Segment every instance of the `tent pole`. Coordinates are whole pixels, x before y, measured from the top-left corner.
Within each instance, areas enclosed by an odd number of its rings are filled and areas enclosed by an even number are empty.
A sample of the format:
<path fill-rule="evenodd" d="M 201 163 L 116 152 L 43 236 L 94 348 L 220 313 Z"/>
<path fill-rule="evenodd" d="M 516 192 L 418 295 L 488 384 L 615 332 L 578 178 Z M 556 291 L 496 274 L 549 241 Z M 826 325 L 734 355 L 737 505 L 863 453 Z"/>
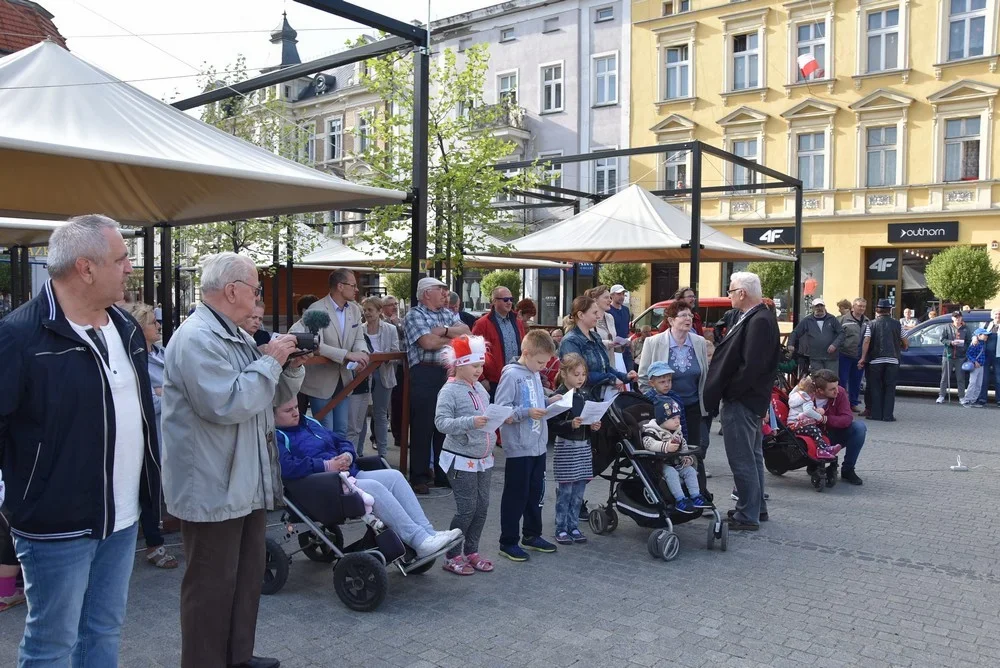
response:
<path fill-rule="evenodd" d="M 411 304 L 416 305 L 416 289 L 420 274 L 421 263 L 426 256 L 428 195 L 427 190 L 428 167 L 429 79 L 429 44 L 413 50 L 414 73 L 412 175 L 410 284 Z"/>
<path fill-rule="evenodd" d="M 802 285 L 801 281 L 802 271 L 801 261 L 802 257 L 802 224 L 803 202 L 803 185 L 795 186 L 795 269 L 794 267 L 792 321 L 794 326 L 798 324 L 800 320 L 802 304 Z"/>
<path fill-rule="evenodd" d="M 695 141 L 692 150 L 692 185 L 690 249 L 691 247 L 690 278 L 689 283 L 695 294 L 699 294 L 700 266 L 700 252 L 701 240 L 700 236 L 702 184 L 702 145 L 701 141 Z"/>
<path fill-rule="evenodd" d="M 21 286 L 20 291 L 23 304 L 30 300 L 32 289 L 32 275 L 30 263 L 30 248 L 27 246 L 22 246 L 20 250 L 20 274 Z"/>
<path fill-rule="evenodd" d="M 180 237 L 174 237 L 173 244 L 174 257 L 177 258 L 174 269 L 174 289 L 175 311 L 173 320 L 175 329 L 180 326 L 181 319 L 182 303 L 181 269 L 180 262 L 181 254 L 180 241 Z"/>
<path fill-rule="evenodd" d="M 272 282 L 272 316 L 271 331 L 275 333 L 279 333 L 279 319 L 280 303 L 279 291 L 280 255 L 280 243 L 279 238 L 280 232 L 277 227 L 277 218 L 274 219 L 273 233 Z"/>
<path fill-rule="evenodd" d="M 11 310 L 18 308 L 24 301 L 21 293 L 20 264 L 20 246 L 14 245 L 9 248 L 8 252 L 10 260 L 11 298 Z"/>
<path fill-rule="evenodd" d="M 287 226 L 287 238 L 286 243 L 287 247 L 285 288 L 286 292 L 286 333 L 290 328 L 294 321 L 293 303 L 294 293 L 293 277 L 294 265 L 294 240 L 293 225 L 290 221 Z"/>
<path fill-rule="evenodd" d="M 596 287 L 599 283 L 599 279 L 598 277 L 600 269 L 601 264 L 595 261 L 592 265 L 592 276 L 591 287 Z"/>
<path fill-rule="evenodd" d="M 577 294 L 578 265 L 575 261 L 572 265 L 571 275 L 570 302 L 571 302 L 576 298 Z"/>
<path fill-rule="evenodd" d="M 160 229 L 161 276 L 162 310 L 163 321 L 162 328 L 162 334 L 164 345 L 168 342 L 174 330 L 174 311 L 179 305 L 174 306 L 172 285 L 173 277 L 173 258 L 171 234 L 172 230 L 169 224 L 162 223 L 158 225 Z"/>
<path fill-rule="evenodd" d="M 145 303 L 155 307 L 156 303 L 155 284 L 155 234 L 153 228 L 146 228 L 142 230 L 143 240 L 143 300 Z"/>

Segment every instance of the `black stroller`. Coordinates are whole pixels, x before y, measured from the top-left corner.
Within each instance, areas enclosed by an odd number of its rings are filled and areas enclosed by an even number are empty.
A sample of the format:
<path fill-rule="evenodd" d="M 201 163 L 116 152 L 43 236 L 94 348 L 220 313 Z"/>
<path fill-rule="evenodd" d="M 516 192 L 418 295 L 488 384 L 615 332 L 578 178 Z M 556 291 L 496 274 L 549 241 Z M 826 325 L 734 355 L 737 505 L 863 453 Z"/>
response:
<path fill-rule="evenodd" d="M 818 445 L 809 435 L 793 433 L 787 426 L 789 409 L 787 401 L 787 395 L 782 388 L 776 387 L 772 391 L 771 405 L 768 416 L 763 420 L 763 453 L 765 468 L 774 475 L 780 476 L 789 471 L 805 467 L 815 491 L 819 492 L 836 485 L 838 469 L 838 459 L 824 460 L 818 457 Z"/>
<path fill-rule="evenodd" d="M 372 611 L 380 605 L 388 592 L 387 566 L 395 565 L 403 575 L 424 573 L 431 569 L 439 556 L 459 542 L 461 538 L 433 554 L 420 558 L 378 519 L 366 514 L 364 503 L 360 495 L 354 492 L 344 492 L 338 472 L 314 474 L 296 481 L 286 481 L 284 499 L 287 508 L 281 517 L 287 531 L 281 541 L 270 538 L 266 539 L 266 565 L 262 593 L 270 595 L 278 592 L 286 582 L 292 555 L 301 552 L 312 561 L 334 564 L 333 575 L 335 591 L 345 606 L 357 611 Z M 345 521 L 362 517 L 368 528 L 360 539 L 345 547 L 343 534 L 340 527 Z M 391 467 L 381 456 L 359 457 L 357 464 L 361 470 L 376 470 Z M 298 549 L 286 554 L 282 545 L 291 542 L 292 536 L 297 536 Z"/>
<path fill-rule="evenodd" d="M 728 526 L 714 506 L 708 509 L 697 508 L 691 513 L 678 512 L 661 473 L 666 455 L 641 449 L 641 425 L 654 418 L 654 404 L 643 395 L 627 391 L 617 397 L 605 416 L 600 432 L 595 435 L 593 453 L 594 475 L 611 481 L 607 504 L 589 512 L 590 527 L 595 534 L 611 533 L 617 528 L 619 511 L 632 518 L 639 526 L 654 529 L 646 543 L 651 556 L 669 561 L 677 557 L 680 547 L 679 539 L 672 527 L 701 517 L 707 510 L 712 515 L 707 534 L 707 549 L 712 550 L 717 539 L 723 552 L 728 548 Z M 703 497 L 710 502 L 714 499 L 705 487 L 704 466 L 699 462 L 698 475 Z M 610 474 L 603 473 L 611 466 Z"/>

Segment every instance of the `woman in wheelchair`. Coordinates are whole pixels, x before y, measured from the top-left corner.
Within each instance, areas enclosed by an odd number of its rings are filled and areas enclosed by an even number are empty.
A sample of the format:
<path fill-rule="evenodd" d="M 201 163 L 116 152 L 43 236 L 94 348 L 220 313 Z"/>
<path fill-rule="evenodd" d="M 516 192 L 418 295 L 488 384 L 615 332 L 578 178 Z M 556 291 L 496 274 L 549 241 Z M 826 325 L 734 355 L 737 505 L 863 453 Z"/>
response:
<path fill-rule="evenodd" d="M 286 482 L 302 479 L 315 474 L 346 471 L 356 479 L 356 486 L 374 498 L 372 514 L 382 521 L 421 557 L 437 552 L 462 535 L 459 529 L 440 532 L 435 530 L 425 515 L 410 486 L 399 471 L 390 468 L 361 472 L 355 462 L 356 454 L 353 444 L 328 430 L 314 419 L 300 415 L 296 399 L 275 408 L 275 421 L 279 433 L 277 441 L 282 478 Z M 330 477 L 331 484 L 342 485 L 340 477 Z"/>

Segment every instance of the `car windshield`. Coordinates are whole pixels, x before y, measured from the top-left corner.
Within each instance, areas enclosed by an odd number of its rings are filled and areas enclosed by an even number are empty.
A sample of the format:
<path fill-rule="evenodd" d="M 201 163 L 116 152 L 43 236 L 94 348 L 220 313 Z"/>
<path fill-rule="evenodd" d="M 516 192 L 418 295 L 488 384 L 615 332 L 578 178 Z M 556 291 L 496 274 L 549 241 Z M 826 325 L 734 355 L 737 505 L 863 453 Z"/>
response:
<path fill-rule="evenodd" d="M 643 314 L 636 319 L 633 324 L 635 331 L 641 331 L 642 327 L 649 326 L 655 332 L 663 320 L 665 311 L 665 307 L 654 307 Z"/>

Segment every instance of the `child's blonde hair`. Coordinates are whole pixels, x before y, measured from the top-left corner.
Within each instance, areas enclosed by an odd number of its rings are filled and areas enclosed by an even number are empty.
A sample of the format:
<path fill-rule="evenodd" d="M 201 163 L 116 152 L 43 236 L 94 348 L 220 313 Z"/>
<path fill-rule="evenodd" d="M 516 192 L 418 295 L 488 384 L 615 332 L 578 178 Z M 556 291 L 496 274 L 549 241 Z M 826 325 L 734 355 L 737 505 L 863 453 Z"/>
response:
<path fill-rule="evenodd" d="M 576 353 L 568 353 L 561 358 L 560 363 L 560 369 L 559 373 L 560 377 L 563 381 L 568 377 L 569 373 L 581 367 L 587 372 L 587 367 L 585 359 L 580 355 Z"/>
<path fill-rule="evenodd" d="M 556 347 L 554 342 L 548 332 L 542 329 L 534 329 L 527 332 L 522 341 L 521 347 L 523 355 L 544 354 L 548 354 L 553 357 L 556 353 Z"/>
<path fill-rule="evenodd" d="M 802 377 L 796 387 L 798 389 L 809 394 L 814 394 L 817 390 L 817 384 L 811 375 L 806 374 Z"/>

